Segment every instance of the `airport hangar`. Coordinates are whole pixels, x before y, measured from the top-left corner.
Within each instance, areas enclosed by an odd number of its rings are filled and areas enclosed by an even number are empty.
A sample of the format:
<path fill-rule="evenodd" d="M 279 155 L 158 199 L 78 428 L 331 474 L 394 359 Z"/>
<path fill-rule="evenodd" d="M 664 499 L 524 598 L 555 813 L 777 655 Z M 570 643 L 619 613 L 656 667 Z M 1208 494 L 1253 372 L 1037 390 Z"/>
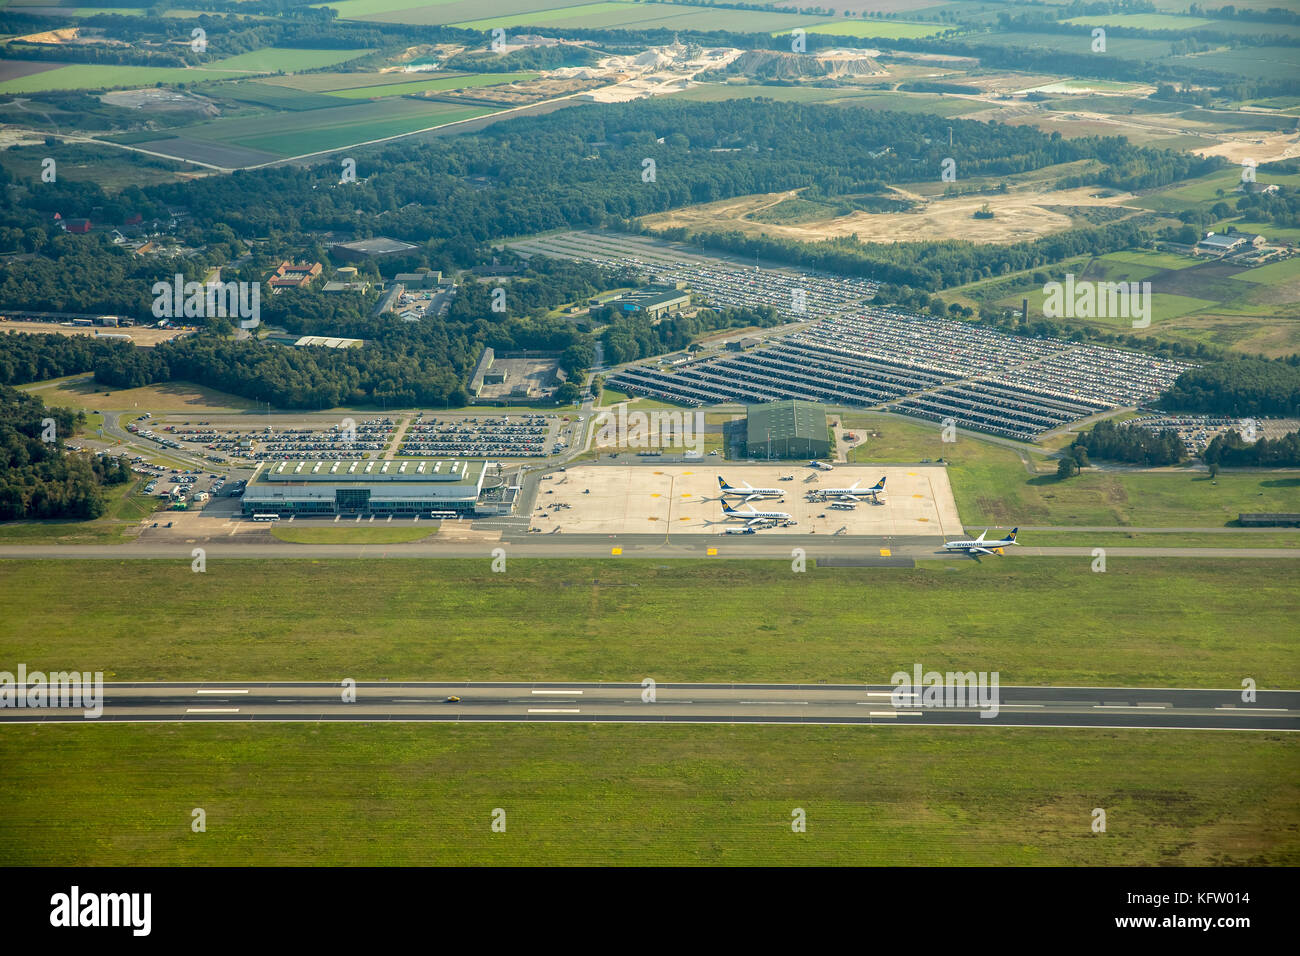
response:
<path fill-rule="evenodd" d="M 507 482 L 498 464 L 484 461 L 408 459 L 389 460 L 315 461 L 273 461 L 260 465 L 246 485 L 241 508 L 246 516 L 271 513 L 281 515 L 378 515 L 452 513 L 473 516 L 492 516 L 511 513 L 519 482 Z"/>
<path fill-rule="evenodd" d="M 801 400 L 783 400 L 762 404 L 748 405 L 746 409 L 746 436 L 747 456 L 751 458 L 782 459 L 822 459 L 831 455 L 831 442 L 825 405 Z"/>

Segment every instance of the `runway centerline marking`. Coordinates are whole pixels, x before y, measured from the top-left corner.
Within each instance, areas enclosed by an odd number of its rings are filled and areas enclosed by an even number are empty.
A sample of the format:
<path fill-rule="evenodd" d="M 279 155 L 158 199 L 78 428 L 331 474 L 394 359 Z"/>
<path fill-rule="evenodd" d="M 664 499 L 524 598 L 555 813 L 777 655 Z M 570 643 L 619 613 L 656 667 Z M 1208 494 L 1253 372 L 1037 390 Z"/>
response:
<path fill-rule="evenodd" d="M 1278 712 L 1288 712 L 1290 708 L 1275 708 L 1253 707 L 1238 707 L 1234 705 L 1215 707 L 1216 710 L 1226 710 L 1237 711 L 1245 713 L 1261 711 Z"/>
<path fill-rule="evenodd" d="M 1168 705 L 1160 704 L 1146 704 L 1128 705 L 1108 704 L 1092 705 L 1094 709 L 1164 709 Z"/>
<path fill-rule="evenodd" d="M 188 708 L 185 713 L 238 713 L 240 708 Z"/>

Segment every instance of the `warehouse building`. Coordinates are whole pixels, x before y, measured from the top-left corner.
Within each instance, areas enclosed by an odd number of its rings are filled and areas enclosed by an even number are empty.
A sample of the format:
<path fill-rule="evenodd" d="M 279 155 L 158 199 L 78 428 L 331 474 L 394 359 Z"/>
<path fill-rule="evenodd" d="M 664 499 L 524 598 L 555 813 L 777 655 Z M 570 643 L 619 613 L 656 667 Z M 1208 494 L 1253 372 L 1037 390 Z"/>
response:
<path fill-rule="evenodd" d="M 661 286 L 649 286 L 626 294 L 610 303 L 623 313 L 647 315 L 654 320 L 678 311 L 690 304 L 690 296 L 688 292 L 673 287 Z"/>
<path fill-rule="evenodd" d="M 746 437 L 748 457 L 773 459 L 794 458 L 818 459 L 830 456 L 831 447 L 825 406 L 812 402 L 797 400 L 787 400 L 747 406 Z"/>
<path fill-rule="evenodd" d="M 368 239 L 332 245 L 330 252 L 333 257 L 342 261 L 355 262 L 383 258 L 396 255 L 406 255 L 416 251 L 419 247 L 412 244 L 386 237 L 376 237 Z"/>
<path fill-rule="evenodd" d="M 508 513 L 498 492 L 504 484 L 495 465 L 483 461 L 409 460 L 380 461 L 273 461 L 260 466 L 248 483 L 241 502 L 244 515 L 271 514 L 281 515 L 426 515 L 431 512 L 454 512 L 465 516 Z"/>

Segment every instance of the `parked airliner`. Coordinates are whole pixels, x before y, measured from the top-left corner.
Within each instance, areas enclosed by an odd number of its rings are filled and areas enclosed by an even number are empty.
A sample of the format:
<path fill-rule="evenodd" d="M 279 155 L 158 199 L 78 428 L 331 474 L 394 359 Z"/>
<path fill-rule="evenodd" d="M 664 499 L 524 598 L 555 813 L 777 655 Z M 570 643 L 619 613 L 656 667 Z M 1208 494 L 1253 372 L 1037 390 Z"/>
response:
<path fill-rule="evenodd" d="M 791 515 L 785 512 L 773 511 L 756 511 L 751 505 L 744 511 L 733 509 L 723 503 L 723 513 L 726 517 L 743 519 L 747 521 L 747 528 L 765 521 L 783 521 L 793 523 Z"/>
<path fill-rule="evenodd" d="M 857 501 L 864 497 L 869 496 L 878 501 L 878 495 L 884 493 L 886 478 L 882 477 L 875 485 L 865 489 L 859 489 L 860 481 L 856 482 L 849 488 L 827 488 L 817 489 L 816 494 L 821 497 L 828 498 L 838 498 L 842 500 Z"/>
<path fill-rule="evenodd" d="M 746 501 L 764 497 L 783 497 L 784 493 L 780 488 L 755 488 L 747 482 L 743 482 L 743 486 L 733 486 L 728 484 L 720 474 L 717 478 L 720 490 L 723 496 L 732 495 L 744 496 Z"/>

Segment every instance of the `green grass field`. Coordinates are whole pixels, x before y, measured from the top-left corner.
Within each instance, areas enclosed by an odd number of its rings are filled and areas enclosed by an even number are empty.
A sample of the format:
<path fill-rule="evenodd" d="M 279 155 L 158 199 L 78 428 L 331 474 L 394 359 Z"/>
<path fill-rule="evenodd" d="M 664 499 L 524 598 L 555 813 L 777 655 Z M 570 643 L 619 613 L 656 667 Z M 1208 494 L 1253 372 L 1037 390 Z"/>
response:
<path fill-rule="evenodd" d="M 0 93 L 30 93 L 54 90 L 125 88 L 152 86 L 156 84 L 196 83 L 232 78 L 242 75 L 242 71 L 216 68 L 180 68 L 77 64 L 66 66 L 0 82 Z"/>
<path fill-rule="evenodd" d="M 318 50 L 266 47 L 264 48 L 217 61 L 215 66 L 223 69 L 273 73 L 302 71 L 337 65 L 373 52 L 367 49 L 353 49 L 349 50 L 329 49 Z"/>
<path fill-rule="evenodd" d="M 684 4 L 609 2 L 559 6 L 461 20 L 448 25 L 465 29 L 488 30 L 498 27 L 506 28 L 540 26 L 595 29 L 606 28 L 620 29 L 733 30 L 740 32 L 781 31 L 799 27 L 810 28 L 816 24 L 829 22 L 831 18 L 790 13 L 699 7 Z M 385 14 L 374 18 L 402 22 L 416 22 L 401 12 Z M 446 22 L 443 11 L 436 5 L 432 11 L 438 22 Z"/>
<path fill-rule="evenodd" d="M 506 573 L 493 573 L 487 548 L 481 560 L 208 560 L 206 573 L 192 573 L 189 545 L 180 545 L 175 560 L 17 560 L 0 562 L 0 663 L 51 658 L 81 670 L 103 670 L 106 680 L 267 679 L 332 680 L 642 680 L 887 682 L 890 674 L 917 661 L 940 670 L 999 670 L 1003 683 L 1235 687 L 1245 673 L 1266 687 L 1300 684 L 1294 625 L 1300 606 L 1296 561 L 1252 559 L 1244 587 L 1242 565 L 1230 559 L 1109 558 L 1107 573 L 1092 573 L 1089 557 L 936 563 L 916 569 L 813 569 L 797 575 L 786 561 L 509 560 Z"/>
<path fill-rule="evenodd" d="M 313 544 L 385 544 L 417 541 L 437 533 L 437 524 L 431 521 L 427 526 L 415 527 L 396 527 L 372 526 L 350 527 L 324 527 L 298 526 L 291 524 L 280 524 L 272 528 L 271 534 L 279 540 L 292 543 Z"/>
<path fill-rule="evenodd" d="M 258 403 L 237 396 L 181 381 L 130 389 L 116 389 L 95 383 L 91 373 L 30 384 L 21 388 L 40 397 L 47 406 L 92 410 L 132 408 L 153 411 L 192 411 L 196 412 L 243 411 L 258 408 Z"/>
<path fill-rule="evenodd" d="M 1300 548 L 1300 531 L 1280 530 L 1276 532 L 1245 531 L 1238 533 L 1223 533 L 1161 532 L 1157 533 L 1123 532 L 1022 532 L 1017 538 L 1023 545 L 1031 547 L 1079 547 L 1124 548 L 1140 547 L 1237 548 Z"/>
<path fill-rule="evenodd" d="M 361 104 L 340 98 L 341 106 L 333 109 L 318 109 L 288 114 L 278 113 L 249 117 L 224 118 L 176 130 L 177 135 L 200 141 L 237 145 L 284 156 L 301 155 L 399 135 L 492 113 L 493 108 L 450 104 L 393 97 L 377 103 Z"/>
<path fill-rule="evenodd" d="M 942 443 L 940 427 L 891 416 L 849 413 L 842 416 L 848 429 L 877 431 L 880 435 L 853 449 L 849 457 L 856 462 L 895 462 L 945 458 L 949 463 L 949 477 L 963 522 L 968 526 L 1055 525 L 1162 527 L 1219 527 L 1235 520 L 1240 512 L 1300 511 L 1300 472 L 1223 472 L 1213 481 L 1204 473 L 1174 472 L 1089 472 L 1062 481 L 1055 477 L 1056 462 L 1030 453 L 1034 472 L 1028 471 L 1019 453 L 1005 446 L 959 434 L 957 443 Z"/>
<path fill-rule="evenodd" d="M 0 763 L 24 771 L 0 776 L 0 864 L 160 866 L 181 865 L 821 865 L 1294 865 L 1300 861 L 1300 794 L 1294 781 L 1298 742 L 1282 735 L 1104 731 L 782 727 L 326 724 L 298 725 L 11 725 L 0 728 Z M 1092 810 L 1107 811 L 1107 832 L 1091 833 Z M 806 813 L 806 833 L 791 832 L 792 809 Z M 206 833 L 191 832 L 193 809 L 206 812 Z M 495 808 L 505 810 L 505 833 L 491 831 Z M 94 833 L 94 839 L 67 840 L 68 833 Z"/>
<path fill-rule="evenodd" d="M 900 21 L 870 19 L 862 20 L 842 20 L 831 22 L 825 22 L 806 28 L 808 33 L 832 34 L 838 36 L 861 38 L 910 39 L 930 37 L 956 27 L 944 24 L 912 23 Z"/>

